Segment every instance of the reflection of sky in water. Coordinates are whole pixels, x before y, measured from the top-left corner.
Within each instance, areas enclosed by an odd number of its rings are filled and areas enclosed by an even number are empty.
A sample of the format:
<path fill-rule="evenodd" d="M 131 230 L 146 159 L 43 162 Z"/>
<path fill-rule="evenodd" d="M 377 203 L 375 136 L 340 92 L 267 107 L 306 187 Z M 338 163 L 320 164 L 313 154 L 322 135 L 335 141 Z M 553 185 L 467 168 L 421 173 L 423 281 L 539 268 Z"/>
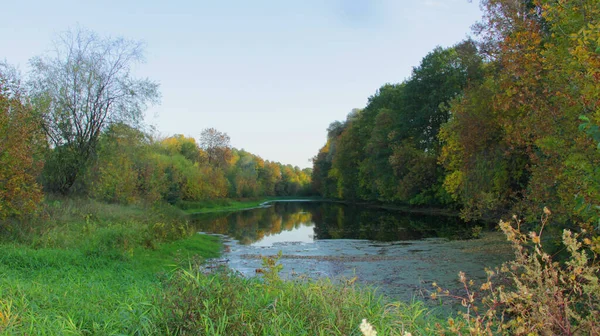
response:
<path fill-rule="evenodd" d="M 251 244 L 251 246 L 263 247 L 272 246 L 277 243 L 290 242 L 310 243 L 314 242 L 314 223 L 301 223 L 303 224 L 289 231 L 283 231 L 279 233 L 273 234 L 266 236 L 262 239 Z"/>
<path fill-rule="evenodd" d="M 462 293 L 463 287 L 457 280 L 458 271 L 465 271 L 471 280 L 485 281 L 484 267 L 495 267 L 512 256 L 505 238 L 502 234 L 492 233 L 476 240 L 462 240 L 472 232 L 471 226 L 451 217 L 411 214 L 329 203 L 311 203 L 288 202 L 275 204 L 271 207 L 251 210 L 243 212 L 212 215 L 205 223 L 206 227 L 202 228 L 202 217 L 197 218 L 199 230 L 227 235 L 233 239 L 225 238 L 225 244 L 229 247 L 224 255 L 230 268 L 252 277 L 262 265 L 262 256 L 275 256 L 281 250 L 282 258 L 278 261 L 283 267 L 280 274 L 283 278 L 295 280 L 297 276 L 315 278 L 349 279 L 356 276 L 358 283 L 374 286 L 392 298 L 406 300 L 427 298 L 432 282 L 437 282 L 455 293 Z M 441 309 L 439 302 L 426 300 L 426 303 Z"/>

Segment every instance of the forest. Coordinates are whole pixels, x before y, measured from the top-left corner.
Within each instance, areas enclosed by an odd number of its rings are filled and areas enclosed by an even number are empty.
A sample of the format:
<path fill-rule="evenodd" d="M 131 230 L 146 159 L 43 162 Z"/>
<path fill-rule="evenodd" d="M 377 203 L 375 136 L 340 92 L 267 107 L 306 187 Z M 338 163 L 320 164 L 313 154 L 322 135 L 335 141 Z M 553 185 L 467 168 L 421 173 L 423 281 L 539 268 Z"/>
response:
<path fill-rule="evenodd" d="M 553 219 L 561 228 L 581 226 L 595 230 L 599 228 L 600 180 L 600 134 L 597 126 L 600 122 L 600 41 L 597 3 L 581 1 L 511 1 L 489 0 L 482 2 L 485 18 L 473 28 L 478 40 L 468 39 L 448 48 L 438 47 L 426 55 L 408 78 L 400 83 L 383 85 L 369 98 L 366 107 L 351 111 L 345 120 L 332 122 L 327 130 L 327 141 L 314 158 L 313 187 L 322 196 L 341 200 L 408 204 L 419 207 L 441 207 L 458 210 L 465 220 L 517 215 L 535 223 L 544 206 L 553 211 Z"/>
<path fill-rule="evenodd" d="M 188 209 L 199 201 L 229 198 L 247 198 L 272 196 L 307 195 L 311 193 L 310 179 L 312 171 L 266 160 L 242 149 L 231 148 L 229 135 L 212 128 L 198 130 L 198 141 L 193 137 L 176 134 L 168 137 L 157 135 L 142 119 L 145 108 L 150 104 L 157 103 L 160 97 L 157 84 L 149 80 L 132 78 L 130 68 L 141 56 L 142 51 L 136 42 L 123 39 L 103 39 L 85 28 L 63 34 L 63 44 L 58 46 L 54 53 L 33 59 L 31 63 L 34 71 L 25 79 L 7 63 L 0 66 L 0 159 L 0 218 L 25 218 L 36 214 L 44 194 L 94 199 L 105 202 L 123 204 L 164 202 Z"/>

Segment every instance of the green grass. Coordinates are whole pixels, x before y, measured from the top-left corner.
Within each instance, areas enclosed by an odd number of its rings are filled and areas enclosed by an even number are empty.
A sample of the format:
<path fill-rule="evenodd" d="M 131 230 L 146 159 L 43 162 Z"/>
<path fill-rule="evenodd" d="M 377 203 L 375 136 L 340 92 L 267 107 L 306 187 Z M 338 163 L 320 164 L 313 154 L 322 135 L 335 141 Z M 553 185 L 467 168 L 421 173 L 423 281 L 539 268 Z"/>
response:
<path fill-rule="evenodd" d="M 163 207 L 157 208 L 112 205 L 80 200 L 54 200 L 49 202 L 46 211 L 46 219 L 20 223 L 12 222 L 0 223 L 2 230 L 0 249 L 0 334 L 62 335 L 67 334 L 100 335 L 126 334 L 131 335 L 164 334 L 161 303 L 164 279 L 176 269 L 187 266 L 190 260 L 218 257 L 221 245 L 216 237 L 196 234 L 187 224 L 179 211 Z"/>
<path fill-rule="evenodd" d="M 160 308 L 157 304 L 162 288 L 159 272 L 169 272 L 181 266 L 193 255 L 212 258 L 218 254 L 219 244 L 213 237 L 197 235 L 181 240 L 163 245 L 155 250 L 137 248 L 131 255 L 115 258 L 116 253 L 99 256 L 91 255 L 84 250 L 48 248 L 34 249 L 25 246 L 5 244 L 0 246 L 0 300 L 5 305 L 10 305 L 14 323 L 9 324 L 3 332 L 19 334 L 36 334 L 41 330 L 46 334 L 60 334 L 72 332 L 87 334 L 148 334 L 160 330 Z M 0 319 L 0 332 L 3 327 Z"/>
<path fill-rule="evenodd" d="M 381 296 L 375 296 L 373 291 L 360 289 L 349 283 L 343 284 L 334 284 L 327 280 L 315 281 L 304 280 L 292 281 L 282 281 L 275 277 L 267 275 L 264 279 L 239 277 L 226 270 L 206 275 L 197 271 L 181 269 L 170 279 L 165 292 L 165 316 L 169 329 L 181 335 L 361 335 L 359 328 L 362 319 L 367 319 L 376 329 L 379 335 L 403 335 L 407 331 L 417 334 L 435 334 L 435 322 L 438 322 L 420 302 L 388 304 Z"/>

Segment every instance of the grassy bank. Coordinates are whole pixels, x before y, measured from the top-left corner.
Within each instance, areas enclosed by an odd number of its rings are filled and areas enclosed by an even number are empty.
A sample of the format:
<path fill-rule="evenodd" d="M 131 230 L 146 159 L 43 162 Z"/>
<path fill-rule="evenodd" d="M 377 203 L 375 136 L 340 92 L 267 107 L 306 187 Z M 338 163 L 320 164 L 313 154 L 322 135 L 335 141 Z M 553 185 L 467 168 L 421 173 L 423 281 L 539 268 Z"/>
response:
<path fill-rule="evenodd" d="M 190 214 L 207 213 L 216 212 L 235 211 L 254 208 L 257 207 L 266 202 L 281 200 L 318 200 L 321 198 L 315 197 L 262 197 L 264 198 L 248 199 L 225 199 L 211 200 L 192 202 L 181 202 L 177 204 L 178 208 L 182 209 L 185 213 Z"/>
<path fill-rule="evenodd" d="M 173 209 L 110 205 L 89 201 L 56 200 L 48 202 L 44 219 L 26 222 L 1 222 L 0 265 L 0 334 L 60 335 L 65 334 L 101 335 L 122 334 L 163 334 L 164 322 L 161 304 L 164 278 L 175 269 L 188 266 L 190 258 L 209 258 L 219 256 L 220 242 L 213 237 L 195 234 L 178 212 Z"/>
<path fill-rule="evenodd" d="M 342 284 L 334 284 L 327 280 L 307 282 L 301 279 L 296 281 L 281 281 L 277 275 L 278 265 L 271 259 L 264 263 L 268 266 L 260 270 L 263 278 L 243 278 L 225 270 L 206 275 L 182 270 L 173 276 L 165 293 L 167 309 L 174 313 L 167 318 L 170 328 L 186 335 L 362 335 L 359 327 L 363 318 L 367 319 L 377 330 L 379 335 L 405 335 L 408 330 L 417 335 L 435 335 L 436 321 L 420 303 L 399 303 L 388 304 L 382 297 L 374 295 L 372 291 L 358 289 L 352 285 L 352 281 Z"/>
<path fill-rule="evenodd" d="M 233 335 L 237 334 L 260 335 L 360 335 L 359 324 L 366 317 L 384 334 L 401 334 L 409 325 L 411 330 L 425 330 L 427 313 L 419 304 L 397 304 L 390 306 L 370 291 L 360 291 L 350 285 L 341 286 L 326 282 L 281 282 L 277 276 L 278 266 L 274 261 L 266 262 L 263 277 L 248 279 L 224 270 L 204 274 L 200 269 L 205 259 L 218 256 L 221 245 L 214 237 L 195 234 L 178 209 L 163 207 L 120 206 L 80 200 L 50 200 L 46 206 L 44 219 L 24 222 L 1 222 L 0 231 L 0 335 L 33 335 Z M 229 203 L 228 207 L 249 206 L 266 200 Z"/>

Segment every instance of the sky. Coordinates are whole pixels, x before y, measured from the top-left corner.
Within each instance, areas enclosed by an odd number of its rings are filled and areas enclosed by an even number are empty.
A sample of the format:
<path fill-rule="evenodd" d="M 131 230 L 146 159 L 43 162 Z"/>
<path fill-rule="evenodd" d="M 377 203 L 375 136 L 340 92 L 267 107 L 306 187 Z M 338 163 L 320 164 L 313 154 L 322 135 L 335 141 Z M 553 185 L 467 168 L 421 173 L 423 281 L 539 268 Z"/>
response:
<path fill-rule="evenodd" d="M 344 119 L 353 108 L 363 108 L 377 89 L 386 83 L 398 83 L 408 78 L 423 57 L 437 46 L 449 47 L 470 36 L 470 27 L 482 17 L 477 1 L 459 0 L 268 0 L 191 1 L 173 0 L 72 0 L 6 1 L 0 7 L 0 59 L 18 67 L 25 75 L 29 69 L 28 60 L 49 51 L 57 34 L 81 25 L 103 36 L 123 37 L 144 42 L 146 62 L 135 67 L 134 74 L 160 83 L 161 103 L 147 110 L 145 120 L 163 136 L 181 134 L 198 139 L 202 130 L 211 127 L 228 134 L 234 147 L 244 149 L 265 159 L 304 168 L 313 166 L 310 160 L 326 142 L 326 129 L 331 122 Z"/>

